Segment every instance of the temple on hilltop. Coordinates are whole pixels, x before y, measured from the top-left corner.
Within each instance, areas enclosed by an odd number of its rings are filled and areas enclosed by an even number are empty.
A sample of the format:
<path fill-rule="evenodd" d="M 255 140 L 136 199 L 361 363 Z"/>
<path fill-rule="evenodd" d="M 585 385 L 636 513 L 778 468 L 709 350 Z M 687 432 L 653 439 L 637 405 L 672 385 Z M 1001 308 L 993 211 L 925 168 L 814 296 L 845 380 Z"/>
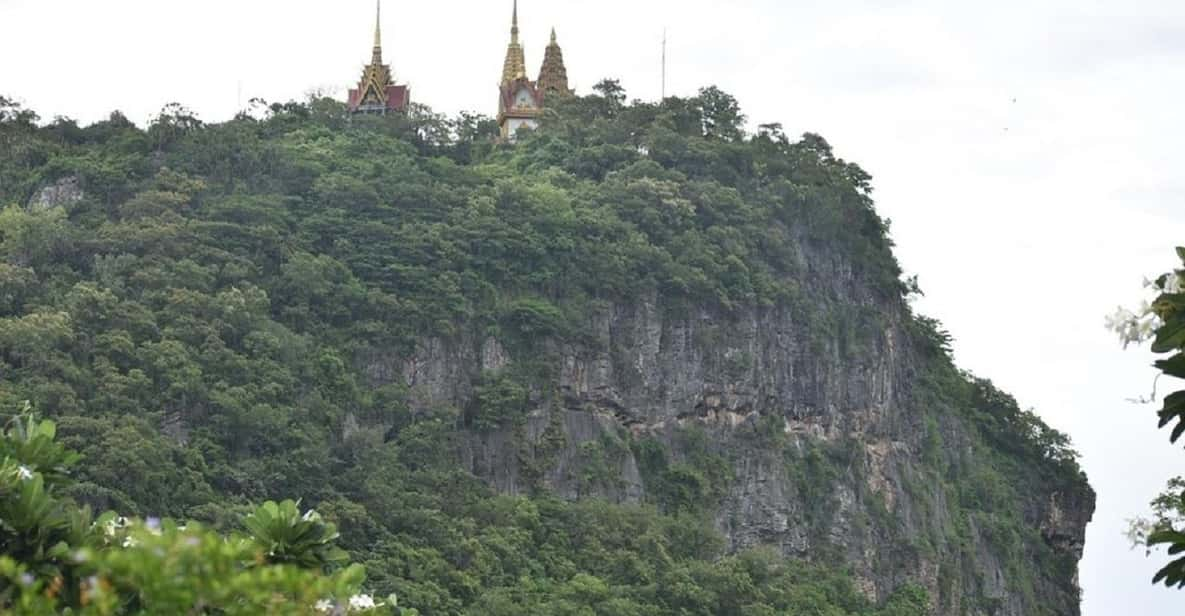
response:
<path fill-rule="evenodd" d="M 511 41 L 508 47 L 499 88 L 499 110 L 497 119 L 503 139 L 512 140 L 519 129 L 534 129 L 538 127 L 546 102 L 557 98 L 571 96 L 574 92 L 570 89 L 562 50 L 559 46 L 554 28 L 551 33 L 551 40 L 545 52 L 544 61 L 537 81 L 531 81 L 527 75 L 524 50 L 519 39 L 517 0 L 515 0 L 512 20 Z"/>
<path fill-rule="evenodd" d="M 348 107 L 351 113 L 370 113 L 405 112 L 410 104 L 410 92 L 408 86 L 395 84 L 390 66 L 383 63 L 381 39 L 381 0 L 376 0 L 376 21 L 371 63 L 365 67 L 358 88 L 349 90 Z"/>

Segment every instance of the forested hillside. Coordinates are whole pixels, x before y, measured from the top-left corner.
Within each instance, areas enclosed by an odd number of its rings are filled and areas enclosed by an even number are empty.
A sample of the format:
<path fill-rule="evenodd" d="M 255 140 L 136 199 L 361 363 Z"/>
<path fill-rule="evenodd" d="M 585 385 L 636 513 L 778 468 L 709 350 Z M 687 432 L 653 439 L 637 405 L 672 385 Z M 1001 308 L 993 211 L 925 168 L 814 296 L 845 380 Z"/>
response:
<path fill-rule="evenodd" d="M 1094 499 L 1066 439 L 989 384 L 956 370 L 938 324 L 911 314 L 886 225 L 872 208 L 870 177 L 813 134 L 791 142 L 775 124 L 748 135 L 736 100 L 712 87 L 693 98 L 629 104 L 617 84 L 605 81 L 594 94 L 548 110 L 544 129 L 512 145 L 495 142 L 496 126 L 483 116 L 444 118 L 421 106 L 405 116 L 349 116 L 337 101 L 263 105 L 224 124 L 204 124 L 181 106 L 169 107 L 145 130 L 118 114 L 86 128 L 64 119 L 47 122 L 0 98 L 0 398 L 0 414 L 11 416 L 27 403 L 56 422 L 59 441 L 83 455 L 66 496 L 102 511 L 196 521 L 227 530 L 263 500 L 300 499 L 337 525 L 351 558 L 367 567 L 369 587 L 427 615 L 739 615 L 1072 614 L 1078 612 L 1077 562 Z"/>

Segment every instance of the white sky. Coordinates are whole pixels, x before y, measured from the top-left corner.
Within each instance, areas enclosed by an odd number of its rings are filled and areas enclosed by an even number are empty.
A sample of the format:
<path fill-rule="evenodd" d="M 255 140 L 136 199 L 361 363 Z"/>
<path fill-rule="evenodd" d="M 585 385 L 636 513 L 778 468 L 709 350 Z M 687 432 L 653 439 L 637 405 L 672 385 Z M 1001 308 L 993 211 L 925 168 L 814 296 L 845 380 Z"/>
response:
<path fill-rule="evenodd" d="M 874 175 L 880 212 L 891 219 L 899 257 L 928 293 L 919 308 L 943 320 L 955 336 L 959 364 L 993 380 L 1075 439 L 1100 499 L 1082 571 L 1087 616 L 1176 613 L 1185 595 L 1148 585 L 1157 564 L 1130 550 L 1119 533 L 1185 459 L 1155 428 L 1154 409 L 1123 402 L 1149 392 L 1154 374 L 1141 351 L 1123 352 L 1102 327 L 1103 315 L 1140 296 L 1140 279 L 1171 267 L 1174 244 L 1185 244 L 1184 153 L 1177 142 L 1185 132 L 1185 2 L 1164 0 L 907 0 L 806 2 L 802 0 L 585 0 L 522 0 L 520 10 L 529 67 L 537 71 L 550 26 L 556 25 L 574 84 L 583 92 L 602 77 L 620 77 L 633 98 L 658 98 L 662 28 L 670 30 L 669 92 L 688 94 L 714 83 L 737 96 L 753 122 L 783 122 L 789 133 L 817 132 Z M 369 57 L 373 12 L 372 0 L 104 0 L 0 0 L 0 93 L 16 97 L 48 119 L 60 114 L 91 123 L 117 108 L 142 124 L 166 102 L 181 101 L 209 122 L 227 119 L 252 96 L 282 102 L 320 86 L 345 91 Z M 492 115 L 508 30 L 510 0 L 387 1 L 384 10 L 385 52 L 399 79 L 411 83 L 413 99 L 450 113 L 467 108 Z"/>

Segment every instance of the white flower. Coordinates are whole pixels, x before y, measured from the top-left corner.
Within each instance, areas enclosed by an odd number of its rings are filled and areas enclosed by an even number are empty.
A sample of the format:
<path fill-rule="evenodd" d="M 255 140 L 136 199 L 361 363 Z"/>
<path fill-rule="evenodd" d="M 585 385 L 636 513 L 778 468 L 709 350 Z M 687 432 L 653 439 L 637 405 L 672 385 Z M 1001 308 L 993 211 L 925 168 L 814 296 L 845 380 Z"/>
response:
<path fill-rule="evenodd" d="M 1106 318 L 1106 327 L 1116 333 L 1125 347 L 1143 342 L 1152 338 L 1155 332 L 1161 325 L 1159 317 L 1154 314 L 1149 304 L 1144 301 L 1138 314 L 1124 308 L 1118 308 L 1115 313 Z"/>
<path fill-rule="evenodd" d="M 27 481 L 32 479 L 34 475 L 32 471 L 27 467 L 22 465 L 17 468 L 17 478 L 23 481 Z"/>
<path fill-rule="evenodd" d="M 369 610 L 378 607 L 372 596 L 365 594 L 360 594 L 354 596 L 349 599 L 348 606 L 351 611 L 358 610 Z"/>
<path fill-rule="evenodd" d="M 334 607 L 334 603 L 327 599 L 323 599 L 315 603 L 314 608 L 317 612 L 326 613 L 333 611 Z"/>
<path fill-rule="evenodd" d="M 1181 274 L 1174 272 L 1167 276 L 1163 289 L 1166 294 L 1180 294 L 1182 290 Z"/>
<path fill-rule="evenodd" d="M 129 536 L 124 539 L 122 546 L 124 548 L 133 548 L 139 546 L 139 541 L 133 537 Z"/>
<path fill-rule="evenodd" d="M 114 537 L 117 531 L 125 528 L 128 524 L 127 518 L 121 517 L 109 519 L 103 526 L 104 534 L 109 537 Z"/>
<path fill-rule="evenodd" d="M 1162 277 L 1159 277 L 1155 280 L 1144 279 L 1144 286 L 1152 291 L 1155 295 L 1166 294 L 1178 294 L 1182 292 L 1182 273 L 1173 271 L 1166 274 Z M 1162 278 L 1164 283 L 1159 283 Z"/>
<path fill-rule="evenodd" d="M 1120 307 L 1112 314 L 1106 318 L 1106 325 L 1107 329 L 1116 332 L 1125 345 L 1129 344 L 1134 341 L 1136 329 L 1135 328 L 1138 318 L 1134 313 L 1127 309 Z"/>

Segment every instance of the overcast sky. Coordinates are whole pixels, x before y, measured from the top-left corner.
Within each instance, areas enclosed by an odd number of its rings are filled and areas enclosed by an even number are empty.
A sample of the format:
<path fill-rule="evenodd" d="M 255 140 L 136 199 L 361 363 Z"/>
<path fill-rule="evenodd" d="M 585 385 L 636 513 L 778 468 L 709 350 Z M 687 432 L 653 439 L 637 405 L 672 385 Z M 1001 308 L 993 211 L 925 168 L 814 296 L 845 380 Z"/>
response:
<path fill-rule="evenodd" d="M 536 72 L 551 25 L 557 28 L 574 85 L 584 92 L 603 76 L 620 78 L 632 97 L 655 99 L 660 93 L 660 43 L 664 26 L 670 30 L 668 92 L 691 95 L 700 86 L 716 84 L 737 96 L 753 122 L 782 122 L 790 133 L 817 132 L 874 175 L 880 213 L 892 219 L 898 255 L 907 271 L 918 274 L 927 296 L 918 308 L 944 321 L 955 337 L 959 363 L 1003 387 L 1075 439 L 1100 500 L 1082 571 L 1087 616 L 1178 613 L 1185 596 L 1147 584 L 1158 563 L 1130 550 L 1120 533 L 1185 459 L 1155 428 L 1154 409 L 1124 402 L 1151 391 L 1151 356 L 1121 349 L 1102 327 L 1103 315 L 1140 297 L 1141 278 L 1170 268 L 1175 244 L 1185 244 L 1185 156 L 1179 142 L 1185 134 L 1185 2 L 1162 0 L 906 0 L 809 2 L 801 0 L 549 0 L 521 0 L 520 13 L 529 66 Z M 0 93 L 16 97 L 48 118 L 61 114 L 89 123 L 117 108 L 141 124 L 167 102 L 181 101 L 209 121 L 225 120 L 252 96 L 281 102 L 324 87 L 343 95 L 369 57 L 373 16 L 372 0 L 0 0 Z M 385 50 L 399 80 L 411 83 L 413 99 L 450 113 L 464 109 L 494 114 L 511 0 L 385 1 Z"/>

